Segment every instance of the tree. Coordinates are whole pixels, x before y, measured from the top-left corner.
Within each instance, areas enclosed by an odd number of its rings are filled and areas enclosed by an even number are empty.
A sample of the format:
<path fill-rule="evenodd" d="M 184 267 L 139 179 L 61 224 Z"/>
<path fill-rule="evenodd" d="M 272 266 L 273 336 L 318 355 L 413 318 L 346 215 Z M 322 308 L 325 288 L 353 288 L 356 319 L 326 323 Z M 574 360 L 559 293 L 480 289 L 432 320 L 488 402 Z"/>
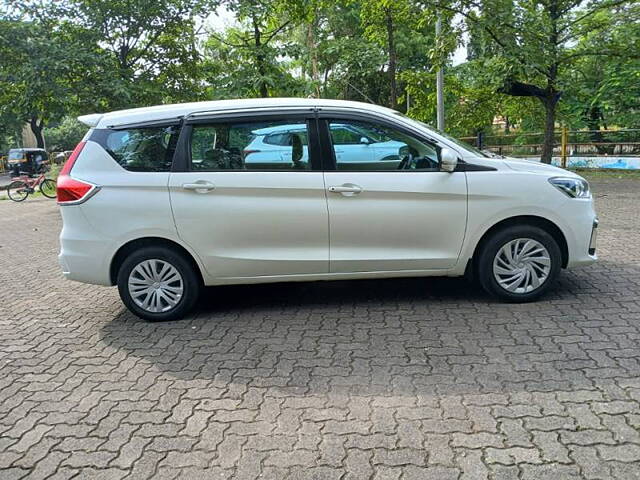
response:
<path fill-rule="evenodd" d="M 509 2 L 502 0 L 455 0 L 451 1 L 421 0 L 425 5 L 455 12 L 461 15 L 482 34 L 479 45 L 490 46 L 488 55 L 483 54 L 480 58 L 487 61 L 484 66 L 491 66 L 495 77 L 499 82 L 498 92 L 517 97 L 534 97 L 541 103 L 545 110 L 544 131 L 544 142 L 541 161 L 549 163 L 553 153 L 555 124 L 558 104 L 563 92 L 562 75 L 582 58 L 592 56 L 625 55 L 625 49 L 607 40 L 606 35 L 613 19 L 623 19 L 625 10 L 632 0 L 516 0 Z M 592 35 L 602 35 L 603 42 L 596 50 L 576 47 L 576 40 L 587 34 Z M 605 12 L 609 15 L 598 15 Z"/>
<path fill-rule="evenodd" d="M 270 90 L 275 84 L 276 78 L 283 72 L 278 66 L 278 57 L 287 56 L 288 44 L 283 38 L 307 15 L 303 0 L 228 0 L 222 4 L 235 14 L 241 26 L 231 28 L 222 34 L 211 33 L 207 47 L 210 59 L 227 61 L 235 57 L 248 61 L 250 68 L 245 70 L 245 75 L 249 75 L 242 84 L 242 90 L 247 90 L 247 81 L 254 85 L 257 95 L 264 98 L 270 96 Z M 219 56 L 217 50 L 221 50 Z"/>
<path fill-rule="evenodd" d="M 413 71 L 422 71 L 428 69 L 434 65 L 434 59 L 430 52 L 435 46 L 435 39 L 433 35 L 434 19 L 429 15 L 425 15 L 413 0 L 361 0 L 361 19 L 365 28 L 364 32 L 365 36 L 383 47 L 387 57 L 387 70 L 390 94 L 388 105 L 395 110 L 398 106 L 399 89 L 398 84 L 398 73 L 404 70 Z"/>
<path fill-rule="evenodd" d="M 468 136 L 484 130 L 490 125 L 496 112 L 500 107 L 494 90 L 481 82 L 472 80 L 473 70 L 464 64 L 448 70 L 445 85 L 445 109 L 447 129 L 452 136 Z M 436 76 L 434 72 L 413 72 L 409 71 L 403 73 L 402 77 L 407 85 L 407 91 L 412 97 L 411 108 L 407 113 L 414 118 L 430 123 L 436 118 Z"/>
<path fill-rule="evenodd" d="M 75 108 L 79 105 L 93 102 L 91 89 L 100 84 L 101 75 L 93 75 L 103 60 L 92 48 L 80 42 L 66 30 L 46 28 L 38 22 L 4 19 L 0 21 L 0 50 L 4 53 L 0 59 L 0 115 L 11 116 L 18 121 L 28 123 L 36 138 L 38 147 L 43 148 L 45 144 L 42 132 L 48 121 L 62 117 L 64 113 Z"/>
<path fill-rule="evenodd" d="M 109 98 L 111 108 L 122 108 L 157 103 L 166 100 L 182 100 L 193 99 L 193 93 L 198 91 L 199 85 L 198 66 L 200 59 L 197 44 L 196 18 L 215 6 L 218 0 L 68 0 L 61 2 L 50 0 L 18 0 L 27 14 L 50 28 L 71 27 L 82 31 L 86 42 L 98 50 L 107 53 L 112 63 L 110 72 L 111 80 L 116 86 L 117 94 Z M 106 97 L 114 92 L 98 91 L 98 95 Z"/>
<path fill-rule="evenodd" d="M 616 55 L 612 56 L 598 56 L 582 56 L 574 64 L 572 69 L 566 71 L 562 83 L 565 89 L 566 104 L 562 113 L 566 122 L 576 128 L 586 127 L 592 131 L 591 139 L 601 144 L 604 140 L 598 129 L 609 126 L 632 127 L 640 126 L 640 57 Z M 616 44 L 629 51 L 637 53 L 640 49 L 640 3 L 625 9 L 625 18 L 602 19 L 598 17 L 609 15 L 609 11 L 602 11 L 592 17 L 592 21 L 597 23 L 605 22 L 611 26 L 606 32 L 607 43 Z M 597 51 L 603 40 L 602 35 L 586 31 L 576 42 L 576 48 L 580 51 Z"/>
<path fill-rule="evenodd" d="M 278 46 L 269 43 L 260 47 L 261 52 L 260 59 L 256 56 L 254 47 L 243 42 L 252 34 L 246 29 L 236 27 L 228 29 L 220 34 L 214 34 L 205 42 L 203 51 L 202 76 L 207 85 L 207 98 L 227 98 L 257 97 L 270 96 L 299 96 L 305 94 L 305 82 L 293 76 L 290 67 L 291 60 L 279 54 L 287 46 Z"/>
<path fill-rule="evenodd" d="M 320 89 L 320 96 L 385 104 L 388 100 L 388 85 L 383 70 L 386 61 L 384 52 L 377 43 L 365 36 L 364 27 L 361 21 L 360 6 L 350 1 L 339 1 L 334 3 L 324 2 L 315 13 L 317 29 L 314 34 L 316 41 L 316 55 L 318 63 Z M 304 50 L 301 56 L 302 61 L 310 55 Z"/>
<path fill-rule="evenodd" d="M 361 20 L 365 26 L 365 35 L 384 46 L 388 59 L 387 64 L 390 94 L 389 99 L 389 106 L 395 110 L 397 107 L 397 98 L 398 94 L 397 83 L 397 64 L 396 31 L 400 22 L 410 22 L 410 7 L 409 2 L 402 0 L 362 0 Z"/>
<path fill-rule="evenodd" d="M 83 125 L 73 117 L 66 116 L 57 126 L 45 128 L 44 133 L 47 140 L 47 146 L 50 151 L 66 151 L 71 150 L 81 141 L 87 130 L 87 127 Z"/>

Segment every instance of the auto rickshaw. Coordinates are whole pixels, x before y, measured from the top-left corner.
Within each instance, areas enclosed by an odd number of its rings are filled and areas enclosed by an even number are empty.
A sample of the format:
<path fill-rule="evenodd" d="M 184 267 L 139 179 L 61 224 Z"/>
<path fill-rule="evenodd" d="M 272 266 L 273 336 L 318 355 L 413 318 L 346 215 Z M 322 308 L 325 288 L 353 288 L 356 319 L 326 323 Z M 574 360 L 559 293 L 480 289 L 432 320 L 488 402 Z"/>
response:
<path fill-rule="evenodd" d="M 11 176 L 19 176 L 22 172 L 31 176 L 39 174 L 45 169 L 48 162 L 48 156 L 46 150 L 38 148 L 18 148 L 9 150 L 8 155 L 8 166 Z"/>

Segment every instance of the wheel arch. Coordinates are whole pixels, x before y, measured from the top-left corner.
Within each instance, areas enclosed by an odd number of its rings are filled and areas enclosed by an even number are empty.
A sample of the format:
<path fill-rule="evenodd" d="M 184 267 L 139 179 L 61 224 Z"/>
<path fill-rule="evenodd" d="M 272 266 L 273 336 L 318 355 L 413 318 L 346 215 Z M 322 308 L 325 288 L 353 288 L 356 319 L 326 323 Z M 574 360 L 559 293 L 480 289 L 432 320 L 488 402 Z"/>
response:
<path fill-rule="evenodd" d="M 178 252 L 184 256 L 192 265 L 197 273 L 202 283 L 204 283 L 204 274 L 201 267 L 194 257 L 185 247 L 174 241 L 163 237 L 144 237 L 129 241 L 121 246 L 114 255 L 111 261 L 109 272 L 111 284 L 116 285 L 118 272 L 122 264 L 128 255 L 138 249 L 151 246 L 163 246 Z"/>
<path fill-rule="evenodd" d="M 519 215 L 506 218 L 496 223 L 484 232 L 484 233 L 477 243 L 472 256 L 467 267 L 467 274 L 470 268 L 476 269 L 479 253 L 489 238 L 498 231 L 504 228 L 517 225 L 532 225 L 542 229 L 552 236 L 557 243 L 560 249 L 562 257 L 562 268 L 566 268 L 569 258 L 568 244 L 565 235 L 559 227 L 553 222 L 546 218 L 532 215 Z"/>

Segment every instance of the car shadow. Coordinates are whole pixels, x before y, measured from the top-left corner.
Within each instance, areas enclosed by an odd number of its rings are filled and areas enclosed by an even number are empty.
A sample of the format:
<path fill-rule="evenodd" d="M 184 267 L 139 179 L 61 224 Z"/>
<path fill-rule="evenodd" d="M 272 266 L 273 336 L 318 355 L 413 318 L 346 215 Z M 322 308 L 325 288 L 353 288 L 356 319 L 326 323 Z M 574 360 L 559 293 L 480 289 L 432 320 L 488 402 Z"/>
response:
<path fill-rule="evenodd" d="M 256 308 L 302 307 L 311 308 L 319 306 L 330 308 L 334 306 L 348 304 L 354 305 L 375 302 L 379 303 L 420 301 L 443 302 L 460 301 L 471 302 L 478 301 L 487 302 L 487 296 L 480 287 L 461 278 L 439 277 L 401 278 L 392 279 L 297 282 L 206 287 L 198 306 L 200 314 L 218 312 L 222 310 L 237 311 Z"/>
<path fill-rule="evenodd" d="M 341 394 L 422 395 L 473 394 L 497 392 L 592 389 L 594 382 L 582 369 L 597 366 L 594 360 L 578 354 L 572 336 L 583 334 L 578 323 L 591 321 L 583 312 L 571 306 L 600 308 L 607 295 L 603 285 L 592 285 L 593 273 L 585 269 L 580 272 L 562 276 L 556 287 L 542 300 L 528 304 L 508 304 L 492 300 L 477 286 L 462 279 L 448 278 L 420 278 L 231 286 L 207 288 L 197 309 L 182 321 L 152 323 L 141 320 L 124 310 L 100 329 L 100 342 L 142 360 L 136 364 L 145 370 L 151 363 L 164 380 L 200 380 L 210 387 L 240 389 L 267 388 L 273 393 L 302 395 L 336 393 Z M 620 367 L 620 374 L 629 374 Z"/>

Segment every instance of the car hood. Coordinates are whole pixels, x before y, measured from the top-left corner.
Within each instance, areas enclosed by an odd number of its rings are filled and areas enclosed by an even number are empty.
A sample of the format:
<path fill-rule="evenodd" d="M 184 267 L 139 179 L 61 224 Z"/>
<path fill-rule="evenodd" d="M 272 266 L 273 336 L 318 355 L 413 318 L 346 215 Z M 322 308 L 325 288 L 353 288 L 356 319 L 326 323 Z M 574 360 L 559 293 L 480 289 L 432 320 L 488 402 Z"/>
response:
<path fill-rule="evenodd" d="M 579 176 L 567 170 L 537 161 L 532 160 L 518 159 L 509 157 L 505 157 L 502 161 L 507 166 L 513 170 L 527 172 L 543 174 L 547 174 L 551 176 L 579 177 Z"/>

